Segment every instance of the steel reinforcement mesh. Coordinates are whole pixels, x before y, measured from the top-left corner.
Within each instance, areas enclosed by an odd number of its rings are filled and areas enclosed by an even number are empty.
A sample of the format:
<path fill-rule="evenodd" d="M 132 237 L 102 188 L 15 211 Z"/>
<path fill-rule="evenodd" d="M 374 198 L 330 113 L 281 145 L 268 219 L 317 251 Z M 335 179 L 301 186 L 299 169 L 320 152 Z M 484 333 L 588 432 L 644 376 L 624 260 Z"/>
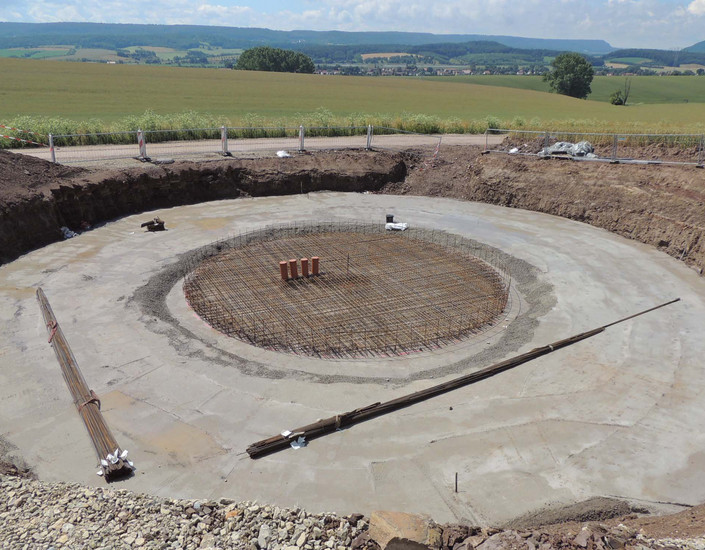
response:
<path fill-rule="evenodd" d="M 439 231 L 409 230 L 402 232 L 385 231 L 384 226 L 347 223 L 310 223 L 266 228 L 214 243 L 195 258 L 184 282 L 184 292 L 189 305 L 211 326 L 224 333 L 263 348 L 322 357 L 360 357 L 368 355 L 397 355 L 432 349 L 463 338 L 488 326 L 503 312 L 507 304 L 510 280 L 495 254 L 469 240 Z M 280 262 L 295 259 L 299 277 L 283 279 Z M 301 258 L 309 258 L 309 273 L 312 268 L 312 257 L 320 257 L 319 275 L 303 276 Z"/>

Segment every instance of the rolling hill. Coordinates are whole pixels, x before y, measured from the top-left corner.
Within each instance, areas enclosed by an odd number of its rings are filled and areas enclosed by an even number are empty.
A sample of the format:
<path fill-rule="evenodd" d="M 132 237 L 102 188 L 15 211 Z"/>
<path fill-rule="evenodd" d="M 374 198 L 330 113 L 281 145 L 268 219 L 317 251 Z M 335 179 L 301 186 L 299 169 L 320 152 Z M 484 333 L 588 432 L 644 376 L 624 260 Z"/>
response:
<path fill-rule="evenodd" d="M 114 24 L 90 23 L 18 23 L 0 22 L 0 48 L 31 47 L 62 44 L 70 44 L 82 47 L 116 49 L 137 45 L 148 46 L 159 46 L 180 49 L 197 48 L 204 43 L 223 48 L 246 48 L 262 45 L 289 47 L 293 45 L 374 45 L 402 44 L 412 46 L 427 44 L 468 42 L 473 41 L 494 41 L 513 48 L 532 49 L 568 50 L 591 54 L 604 54 L 613 50 L 612 46 L 603 40 L 577 40 L 545 39 L 469 34 L 443 34 L 400 32 L 358 32 L 297 30 L 293 31 L 281 31 L 259 28 L 220 27 L 210 26 Z"/>

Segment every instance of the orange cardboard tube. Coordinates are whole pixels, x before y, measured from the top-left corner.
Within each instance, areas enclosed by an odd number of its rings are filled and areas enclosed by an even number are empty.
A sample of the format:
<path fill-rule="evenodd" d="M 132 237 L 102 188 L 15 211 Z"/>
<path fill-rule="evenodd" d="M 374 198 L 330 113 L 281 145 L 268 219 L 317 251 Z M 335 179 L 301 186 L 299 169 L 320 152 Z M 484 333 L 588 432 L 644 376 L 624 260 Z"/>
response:
<path fill-rule="evenodd" d="M 288 280 L 288 265 L 286 261 L 282 261 L 279 263 L 280 269 L 280 271 L 281 279 L 285 281 Z"/>
<path fill-rule="evenodd" d="M 308 277 L 309 275 L 309 266 L 308 262 L 309 262 L 308 258 L 302 258 L 301 261 L 301 266 L 302 276 L 304 277 Z"/>
<path fill-rule="evenodd" d="M 312 262 L 312 273 L 314 276 L 319 275 L 319 257 L 313 257 L 311 258 Z"/>
<path fill-rule="evenodd" d="M 289 260 L 289 264 L 291 275 L 291 277 L 295 279 L 298 278 L 298 272 L 297 259 L 291 259 Z"/>

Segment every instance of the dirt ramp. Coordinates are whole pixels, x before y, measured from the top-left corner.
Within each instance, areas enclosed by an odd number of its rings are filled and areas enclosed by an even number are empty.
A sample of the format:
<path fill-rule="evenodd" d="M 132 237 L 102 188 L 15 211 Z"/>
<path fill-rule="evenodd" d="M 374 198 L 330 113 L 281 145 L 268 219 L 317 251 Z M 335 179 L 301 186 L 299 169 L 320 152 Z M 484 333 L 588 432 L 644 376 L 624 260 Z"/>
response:
<path fill-rule="evenodd" d="M 533 529 L 545 525 L 573 522 L 604 521 L 613 518 L 627 515 L 631 513 L 632 509 L 628 503 L 622 500 L 604 497 L 595 497 L 587 500 L 570 505 L 562 506 L 547 507 L 522 516 L 511 521 L 503 527 L 507 529 Z"/>

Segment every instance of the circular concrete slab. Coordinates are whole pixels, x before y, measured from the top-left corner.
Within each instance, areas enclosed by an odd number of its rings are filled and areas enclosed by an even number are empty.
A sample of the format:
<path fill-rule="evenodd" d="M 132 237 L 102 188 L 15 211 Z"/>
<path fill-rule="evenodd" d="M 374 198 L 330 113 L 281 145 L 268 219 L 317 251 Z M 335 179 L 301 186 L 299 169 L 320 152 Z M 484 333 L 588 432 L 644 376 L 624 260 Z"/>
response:
<path fill-rule="evenodd" d="M 182 285 L 187 303 L 209 325 L 223 333 L 257 347 L 312 357 L 337 358 L 408 356 L 424 350 L 431 351 L 479 332 L 496 322 L 506 308 L 511 278 L 475 256 L 476 243 L 456 236 L 446 245 L 447 233 L 413 228 L 403 231 L 390 231 L 381 224 L 363 226 L 358 224 L 298 224 L 277 229 L 267 226 L 260 231 L 218 242 L 213 255 L 189 265 Z M 444 244 L 430 241 L 435 236 Z"/>
<path fill-rule="evenodd" d="M 648 503 L 701 503 L 704 499 L 705 436 L 700 428 L 705 420 L 702 321 L 705 316 L 705 282 L 694 272 L 659 251 L 582 224 L 541 214 L 457 201 L 410 197 L 323 193 L 312 195 L 226 201 L 163 210 L 116 221 L 72 239 L 37 250 L 0 269 L 0 430 L 44 479 L 104 484 L 95 474 L 96 456 L 62 379 L 34 295 L 37 286 L 43 287 L 89 385 L 101 396 L 106 420 L 138 468 L 137 475 L 117 487 L 175 497 L 245 499 L 345 513 L 389 509 L 430 514 L 438 521 L 501 522 L 548 503 L 574 501 L 597 495 L 611 495 Z M 152 316 L 137 292 L 186 252 L 222 237 L 275 222 L 347 219 L 379 223 L 391 212 L 398 220 L 475 239 L 533 266 L 539 295 L 523 295 L 519 284 L 513 291 L 513 313 L 492 332 L 467 344 L 413 357 L 359 361 L 325 361 L 255 349 L 240 342 L 233 346 L 186 308 L 180 286 L 164 289 L 168 309 Z M 309 446 L 253 461 L 243 452 L 250 443 L 292 428 L 375 402 L 391 399 L 487 366 L 490 359 L 499 360 L 604 324 L 678 296 L 683 300 L 494 378 L 312 442 Z M 156 215 L 166 221 L 165 233 L 145 233 L 138 225 Z"/>

